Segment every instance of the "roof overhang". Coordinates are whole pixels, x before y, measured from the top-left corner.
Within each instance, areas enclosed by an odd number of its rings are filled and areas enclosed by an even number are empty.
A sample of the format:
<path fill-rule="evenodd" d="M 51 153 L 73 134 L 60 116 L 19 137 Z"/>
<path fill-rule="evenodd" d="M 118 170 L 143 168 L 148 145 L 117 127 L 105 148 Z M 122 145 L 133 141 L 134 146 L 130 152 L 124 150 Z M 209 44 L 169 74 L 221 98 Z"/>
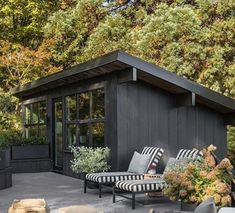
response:
<path fill-rule="evenodd" d="M 21 98 L 52 89 L 61 86 L 73 83 L 78 81 L 103 75 L 116 71 L 121 71 L 135 68 L 137 71 L 137 79 L 150 83 L 154 86 L 159 87 L 173 94 L 193 94 L 196 98 L 196 102 L 224 113 L 231 113 L 235 112 L 235 100 L 207 88 L 194 82 L 179 76 L 160 67 L 152 64 L 119 50 L 97 58 L 70 68 L 37 80 L 22 86 L 16 88 L 11 92 L 15 97 Z"/>

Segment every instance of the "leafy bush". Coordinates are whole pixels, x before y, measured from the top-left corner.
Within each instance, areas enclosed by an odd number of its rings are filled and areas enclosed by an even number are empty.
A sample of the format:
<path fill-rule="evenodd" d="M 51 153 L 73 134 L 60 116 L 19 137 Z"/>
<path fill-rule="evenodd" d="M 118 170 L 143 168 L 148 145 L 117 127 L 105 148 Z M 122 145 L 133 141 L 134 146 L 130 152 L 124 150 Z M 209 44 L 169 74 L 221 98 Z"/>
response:
<path fill-rule="evenodd" d="M 82 172 L 87 173 L 102 172 L 107 171 L 111 168 L 110 167 L 107 162 L 110 153 L 110 149 L 106 147 L 107 148 L 98 148 L 76 147 L 70 147 L 73 154 L 74 158 L 71 162 L 71 169 L 76 173 Z"/>
<path fill-rule="evenodd" d="M 19 140 L 21 137 L 20 133 L 15 131 L 1 131 L 0 134 L 0 150 L 6 149 L 10 147 L 12 144 L 14 140 L 14 139 Z"/>
<path fill-rule="evenodd" d="M 22 134 L 21 132 L 13 131 L 4 131 L 0 132 L 0 150 L 8 148 L 11 146 L 15 145 L 16 146 L 33 145 L 40 145 L 47 144 L 47 140 L 45 138 L 41 137 L 33 137 L 25 138 Z"/>
<path fill-rule="evenodd" d="M 228 130 L 228 157 L 232 163 L 234 167 L 235 165 L 235 127 L 229 127 Z"/>
<path fill-rule="evenodd" d="M 20 140 L 16 140 L 12 141 L 12 145 L 18 146 L 31 145 L 43 145 L 47 144 L 47 140 L 43 137 L 32 137 L 26 138 L 21 136 L 19 139 Z"/>
<path fill-rule="evenodd" d="M 230 193 L 231 191 L 230 184 L 233 177 L 232 172 L 231 173 L 233 167 L 230 162 L 227 158 L 223 159 L 217 166 L 213 154 L 216 148 L 212 145 L 205 149 L 202 150 L 204 157 L 201 162 L 197 162 L 193 161 L 180 168 L 180 170 L 176 167 L 170 169 L 164 174 L 164 178 L 167 184 L 168 184 L 168 188 L 163 192 L 173 200 L 178 200 L 189 203 L 200 203 L 210 197 L 214 197 L 217 206 L 226 206 L 231 205 L 231 198 Z"/>

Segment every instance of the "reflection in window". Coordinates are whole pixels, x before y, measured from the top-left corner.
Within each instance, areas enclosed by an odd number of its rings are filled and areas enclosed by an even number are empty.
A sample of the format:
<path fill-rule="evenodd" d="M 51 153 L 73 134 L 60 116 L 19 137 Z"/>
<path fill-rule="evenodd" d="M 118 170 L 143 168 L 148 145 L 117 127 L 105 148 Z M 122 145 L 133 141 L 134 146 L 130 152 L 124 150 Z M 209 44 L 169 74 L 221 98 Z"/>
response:
<path fill-rule="evenodd" d="M 55 133 L 54 138 L 55 144 L 55 166 L 62 167 L 63 161 L 63 157 L 62 159 L 63 153 L 63 125 L 62 121 L 63 113 L 63 109 L 62 98 L 56 98 L 58 99 L 54 99 L 54 127 Z"/>
<path fill-rule="evenodd" d="M 92 131 L 93 143 L 93 147 L 104 147 L 104 123 L 94 123 L 92 126 Z"/>
<path fill-rule="evenodd" d="M 46 104 L 43 100 L 42 102 L 39 102 L 39 123 L 46 123 Z"/>
<path fill-rule="evenodd" d="M 88 92 L 84 93 L 80 93 L 79 96 L 79 120 L 82 120 L 89 119 L 90 115 L 90 93 Z"/>
<path fill-rule="evenodd" d="M 29 128 L 29 137 L 34 137 L 38 135 L 38 127 L 36 126 L 32 126 L 30 127 Z"/>
<path fill-rule="evenodd" d="M 33 124 L 37 124 L 38 122 L 38 117 L 39 113 L 38 108 L 39 104 L 37 103 L 33 103 L 32 106 L 32 122 Z"/>
<path fill-rule="evenodd" d="M 87 124 L 84 124 L 80 125 L 79 140 L 79 145 L 82 146 L 89 146 L 89 126 Z"/>
<path fill-rule="evenodd" d="M 92 92 L 92 101 L 93 105 L 92 103 L 93 108 L 92 117 L 94 119 L 100 118 L 104 118 L 104 110 L 105 112 L 104 107 L 105 109 L 104 102 L 104 90 L 102 89 L 97 89 Z"/>
<path fill-rule="evenodd" d="M 76 114 L 77 108 L 76 99 L 76 95 L 70 95 L 72 96 L 67 96 L 66 98 L 66 102 L 67 116 L 67 120 L 70 121 L 76 120 L 76 116 L 77 112 Z"/>
<path fill-rule="evenodd" d="M 30 119 L 30 117 L 31 105 L 26 105 L 25 108 L 26 111 L 24 112 L 26 113 L 25 118 L 25 122 L 26 124 L 30 124 L 31 117 Z"/>
<path fill-rule="evenodd" d="M 75 145 L 76 143 L 76 124 L 71 124 L 67 125 L 67 146 Z"/>
<path fill-rule="evenodd" d="M 46 125 L 40 125 L 38 131 L 39 138 L 40 137 L 46 137 Z"/>

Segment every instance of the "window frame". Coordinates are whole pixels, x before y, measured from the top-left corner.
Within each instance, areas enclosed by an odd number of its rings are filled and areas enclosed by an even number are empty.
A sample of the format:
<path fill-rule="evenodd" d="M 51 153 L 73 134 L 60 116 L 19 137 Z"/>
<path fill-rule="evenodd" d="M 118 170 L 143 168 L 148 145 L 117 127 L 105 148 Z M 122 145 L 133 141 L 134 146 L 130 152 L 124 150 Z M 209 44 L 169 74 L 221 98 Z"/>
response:
<path fill-rule="evenodd" d="M 45 100 L 37 100 L 39 101 L 31 102 L 27 102 L 23 103 L 24 105 L 24 117 L 23 115 L 24 122 L 23 127 L 24 125 L 24 135 L 26 138 L 33 137 L 42 137 L 38 134 L 40 133 L 40 127 L 45 126 L 46 131 L 45 132 L 45 136 L 42 136 L 46 138 L 47 138 L 47 101 Z M 40 103 L 41 103 L 44 102 L 45 106 L 45 115 L 44 122 L 40 122 Z M 33 104 L 37 104 L 37 122 L 33 123 Z M 31 135 L 28 136 L 27 131 L 30 132 L 30 128 L 32 127 L 37 127 L 36 133 L 37 134 L 33 136 Z M 27 107 L 30 111 L 29 112 L 29 122 L 27 122 Z"/>
<path fill-rule="evenodd" d="M 88 127 L 89 134 L 88 139 L 88 146 L 90 147 L 94 147 L 93 140 L 93 135 L 92 133 L 93 129 L 93 124 L 98 123 L 103 123 L 104 127 L 104 146 L 105 144 L 105 106 L 106 100 L 105 102 L 106 97 L 105 86 L 104 86 L 97 88 L 93 88 L 89 90 L 85 90 L 77 92 L 78 93 L 66 94 L 65 97 L 65 124 L 65 150 L 69 151 L 68 134 L 68 125 L 76 125 L 76 142 L 72 145 L 79 146 L 80 146 L 80 125 L 87 125 Z M 97 91 L 98 90 L 102 90 L 103 94 L 103 99 L 104 117 L 102 118 L 94 118 L 92 117 L 93 107 L 93 91 Z M 82 93 L 89 93 L 89 118 L 87 119 L 79 119 L 79 112 L 80 114 L 79 105 L 79 95 Z M 68 106 L 66 98 L 70 96 L 74 96 L 75 94 L 76 100 L 76 119 L 72 121 L 68 120 L 68 114 L 67 116 L 68 111 L 67 106 Z"/>

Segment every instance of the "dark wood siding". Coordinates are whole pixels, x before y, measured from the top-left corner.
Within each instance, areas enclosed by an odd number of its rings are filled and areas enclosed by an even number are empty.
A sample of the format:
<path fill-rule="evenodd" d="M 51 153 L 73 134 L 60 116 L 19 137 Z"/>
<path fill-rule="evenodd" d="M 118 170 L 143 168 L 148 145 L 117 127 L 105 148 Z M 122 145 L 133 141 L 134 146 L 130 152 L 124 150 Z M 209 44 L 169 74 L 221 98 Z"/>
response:
<path fill-rule="evenodd" d="M 196 148 L 200 149 L 212 144 L 218 147 L 218 152 L 216 153 L 220 159 L 226 155 L 226 127 L 223 120 L 223 115 L 212 110 L 199 106 L 193 107 L 177 107 L 176 101 L 174 96 L 160 89 L 151 87 L 147 84 L 140 82 L 131 82 L 118 85 L 118 170 L 126 170 L 133 154 L 135 150 L 141 152 L 144 146 L 157 146 L 161 147 L 165 150 L 164 157 L 158 171 L 162 171 L 167 161 L 170 156 L 175 157 L 179 149 L 184 148 Z"/>
<path fill-rule="evenodd" d="M 168 92 L 141 81 L 134 81 L 119 83 L 117 73 L 113 73 L 109 75 L 84 81 L 50 90 L 47 94 L 41 93 L 24 99 L 36 98 L 42 96 L 46 96 L 47 104 L 48 126 L 47 132 L 50 143 L 52 143 L 52 125 L 52 99 L 75 93 L 92 89 L 95 87 L 104 86 L 105 90 L 105 145 L 111 148 L 111 156 L 110 161 L 113 171 L 122 170 L 126 170 L 133 154 L 135 150 L 141 152 L 144 146 L 157 146 L 161 147 L 165 150 L 164 157 L 159 168 L 159 172 L 163 170 L 165 164 L 170 156 L 175 156 L 180 148 L 196 148 L 200 149 L 210 144 L 215 144 L 218 148 L 217 154 L 220 158 L 226 155 L 226 127 L 223 120 L 223 115 L 208 108 L 197 105 L 196 107 L 184 106 L 178 108 L 176 97 Z M 72 154 L 64 151 L 63 173 L 72 176 L 77 176 L 70 170 L 70 161 L 72 158 Z M 53 159 L 52 153 L 51 151 L 51 159 Z"/>
<path fill-rule="evenodd" d="M 218 147 L 218 153 L 215 153 L 221 158 L 226 155 L 226 145 L 227 137 L 226 139 L 227 131 L 225 124 L 224 126 L 223 116 L 215 111 L 212 111 L 200 106 L 194 107 L 181 107 L 172 109 L 170 113 L 171 126 L 170 131 L 170 144 L 176 143 L 177 144 L 171 154 L 174 156 L 176 155 L 178 150 L 182 148 L 196 148 L 201 149 L 211 144 L 213 144 Z"/>
<path fill-rule="evenodd" d="M 154 88 L 142 83 L 138 82 L 130 82 L 128 83 L 120 84 L 118 87 L 118 159 L 118 168 L 122 170 L 127 169 L 128 163 L 130 161 L 134 151 L 138 150 L 140 153 L 144 146 L 156 146 L 157 144 L 162 147 L 166 150 L 169 150 L 169 112 L 172 107 L 173 103 L 173 97 L 167 93 L 159 89 Z"/>

